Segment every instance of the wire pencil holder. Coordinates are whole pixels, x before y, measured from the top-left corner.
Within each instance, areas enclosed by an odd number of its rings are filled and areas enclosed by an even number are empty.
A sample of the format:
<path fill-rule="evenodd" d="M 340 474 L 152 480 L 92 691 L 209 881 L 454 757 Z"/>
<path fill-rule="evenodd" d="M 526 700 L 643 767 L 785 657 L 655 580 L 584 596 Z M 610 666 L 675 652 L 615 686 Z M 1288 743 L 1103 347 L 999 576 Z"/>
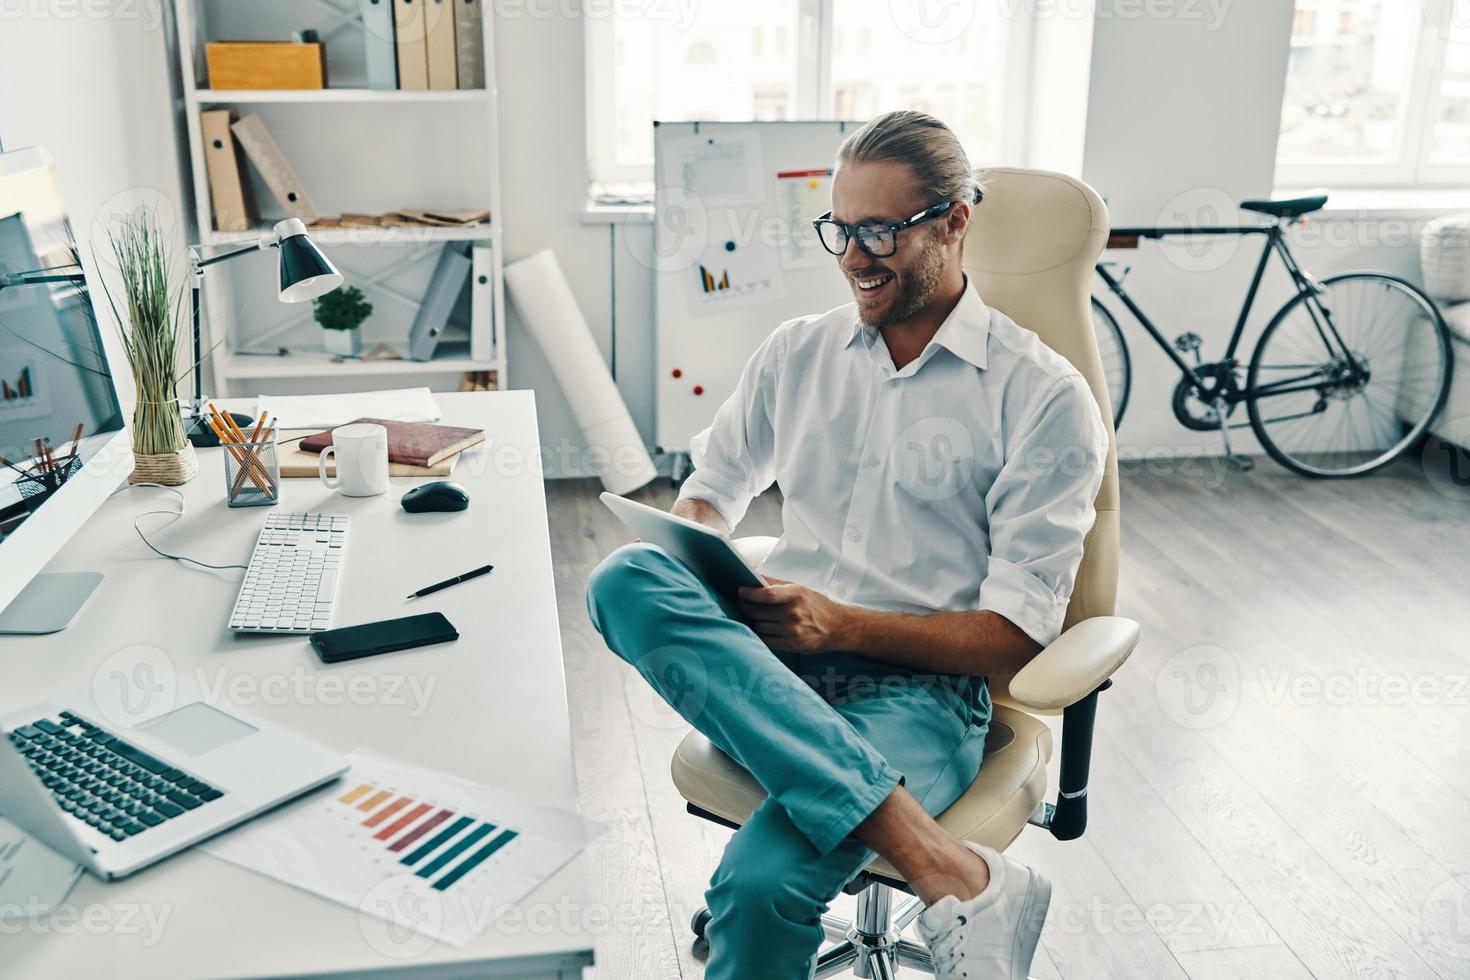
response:
<path fill-rule="evenodd" d="M 273 430 L 261 440 L 224 444 L 224 470 L 227 504 L 231 507 L 267 506 L 278 503 L 280 492 L 280 474 L 275 435 Z"/>
<path fill-rule="evenodd" d="M 65 461 L 48 471 L 33 469 L 25 476 L 15 481 L 28 510 L 33 512 L 62 486 L 68 480 L 82 469 L 83 464 L 80 459 L 71 459 Z"/>

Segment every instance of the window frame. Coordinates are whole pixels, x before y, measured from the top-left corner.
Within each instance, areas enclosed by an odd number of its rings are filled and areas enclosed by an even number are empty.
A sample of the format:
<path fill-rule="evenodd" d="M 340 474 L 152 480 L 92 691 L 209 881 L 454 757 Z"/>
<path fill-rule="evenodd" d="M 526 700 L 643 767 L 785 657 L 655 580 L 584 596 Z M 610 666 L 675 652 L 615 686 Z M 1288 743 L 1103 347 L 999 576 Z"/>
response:
<path fill-rule="evenodd" d="M 1381 162 L 1294 161 L 1281 155 L 1279 144 L 1275 162 L 1276 184 L 1283 187 L 1303 187 L 1324 184 L 1368 189 L 1403 189 L 1428 186 L 1461 186 L 1470 180 L 1470 163 L 1433 163 L 1431 157 L 1435 114 L 1439 108 L 1454 0 L 1426 0 L 1415 17 L 1416 31 L 1413 59 L 1399 104 L 1401 128 L 1392 159 Z"/>
<path fill-rule="evenodd" d="M 595 197 L 622 195 L 598 193 L 613 186 L 646 188 L 650 196 L 657 179 L 648 166 L 616 162 L 616 86 L 607 82 L 614 77 L 614 20 L 613 16 L 584 18 L 586 145 L 588 178 Z M 796 35 L 796 120 L 805 121 L 831 118 L 823 110 L 832 100 L 832 66 L 835 25 L 833 16 L 834 0 L 798 0 Z M 1036 37 L 1035 5 L 1022 5 L 1010 19 L 1005 76 L 1006 91 L 1015 93 L 1001 122 L 1001 158 L 1016 165 L 1026 165 L 1029 149 Z"/>

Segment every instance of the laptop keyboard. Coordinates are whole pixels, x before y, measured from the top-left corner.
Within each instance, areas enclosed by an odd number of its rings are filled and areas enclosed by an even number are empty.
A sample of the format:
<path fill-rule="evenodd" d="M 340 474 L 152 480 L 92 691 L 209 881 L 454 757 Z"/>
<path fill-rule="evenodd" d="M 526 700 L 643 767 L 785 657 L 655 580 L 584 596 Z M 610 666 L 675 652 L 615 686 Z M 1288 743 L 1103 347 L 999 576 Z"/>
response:
<path fill-rule="evenodd" d="M 13 746 L 20 752 L 53 795 L 61 809 L 115 841 L 122 841 L 223 797 L 223 792 L 110 734 L 68 710 L 57 715 L 20 726 L 7 735 Z"/>

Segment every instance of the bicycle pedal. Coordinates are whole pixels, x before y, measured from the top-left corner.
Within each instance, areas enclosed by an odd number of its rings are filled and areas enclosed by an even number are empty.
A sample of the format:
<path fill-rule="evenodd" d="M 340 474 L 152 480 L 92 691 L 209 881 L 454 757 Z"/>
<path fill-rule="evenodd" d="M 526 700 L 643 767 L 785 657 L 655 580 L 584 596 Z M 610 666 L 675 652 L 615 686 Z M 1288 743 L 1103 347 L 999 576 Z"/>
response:
<path fill-rule="evenodd" d="M 1177 337 L 1173 342 L 1175 348 L 1184 353 L 1198 351 L 1202 346 L 1203 342 L 1201 337 L 1197 333 L 1191 332 L 1186 332 Z"/>

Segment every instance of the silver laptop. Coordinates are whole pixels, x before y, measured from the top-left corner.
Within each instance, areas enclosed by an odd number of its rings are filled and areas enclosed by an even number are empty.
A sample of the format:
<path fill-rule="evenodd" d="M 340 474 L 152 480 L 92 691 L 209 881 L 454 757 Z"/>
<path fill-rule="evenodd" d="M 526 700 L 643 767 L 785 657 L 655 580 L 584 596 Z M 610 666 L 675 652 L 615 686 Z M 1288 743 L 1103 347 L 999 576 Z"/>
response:
<path fill-rule="evenodd" d="M 0 717 L 0 809 L 7 818 L 55 850 L 109 881 L 121 878 L 338 777 L 349 768 L 346 759 L 314 743 L 246 718 L 241 713 L 196 700 L 129 727 L 109 724 L 87 690 Z"/>

